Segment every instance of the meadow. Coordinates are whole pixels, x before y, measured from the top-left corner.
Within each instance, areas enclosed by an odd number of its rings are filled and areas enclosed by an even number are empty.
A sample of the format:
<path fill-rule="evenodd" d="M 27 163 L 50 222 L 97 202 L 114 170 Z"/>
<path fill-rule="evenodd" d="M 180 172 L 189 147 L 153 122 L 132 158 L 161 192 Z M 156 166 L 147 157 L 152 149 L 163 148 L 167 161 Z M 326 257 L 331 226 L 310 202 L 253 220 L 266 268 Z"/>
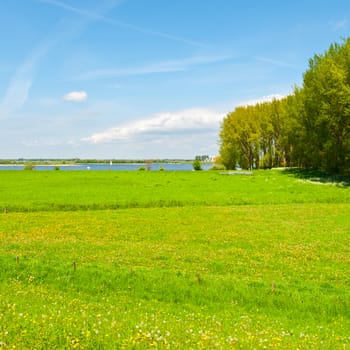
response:
<path fill-rule="evenodd" d="M 327 178 L 319 174 L 294 171 L 255 171 L 252 176 L 238 175 L 221 175 L 217 172 L 126 172 L 0 171 L 0 348 L 9 349 L 167 349 L 350 349 L 350 188 L 346 179 Z"/>

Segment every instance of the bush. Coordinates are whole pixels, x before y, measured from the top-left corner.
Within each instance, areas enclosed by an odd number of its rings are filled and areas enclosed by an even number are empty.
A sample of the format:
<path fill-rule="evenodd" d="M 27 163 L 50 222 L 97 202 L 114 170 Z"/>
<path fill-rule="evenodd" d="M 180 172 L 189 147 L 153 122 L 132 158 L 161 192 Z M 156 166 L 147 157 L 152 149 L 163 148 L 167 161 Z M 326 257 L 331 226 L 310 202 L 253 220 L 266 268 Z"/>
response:
<path fill-rule="evenodd" d="M 194 160 L 192 164 L 193 168 L 195 171 L 199 171 L 202 170 L 201 162 L 200 161 L 196 159 L 197 160 Z"/>
<path fill-rule="evenodd" d="M 225 166 L 221 164 L 214 164 L 209 170 L 217 171 L 221 171 L 226 170 Z"/>
<path fill-rule="evenodd" d="M 33 170 L 34 169 L 34 165 L 31 163 L 27 163 L 26 165 L 25 163 L 23 170 Z"/>

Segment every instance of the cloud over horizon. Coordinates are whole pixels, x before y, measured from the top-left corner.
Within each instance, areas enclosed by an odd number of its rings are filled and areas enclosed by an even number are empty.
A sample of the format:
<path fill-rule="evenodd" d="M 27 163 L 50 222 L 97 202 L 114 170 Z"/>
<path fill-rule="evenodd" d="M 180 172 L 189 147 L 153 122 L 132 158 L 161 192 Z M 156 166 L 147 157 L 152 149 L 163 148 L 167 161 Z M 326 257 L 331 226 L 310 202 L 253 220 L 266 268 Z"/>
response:
<path fill-rule="evenodd" d="M 88 97 L 88 94 L 84 91 L 72 91 L 63 96 L 63 99 L 67 101 L 72 102 L 80 103 L 86 101 Z"/>
<path fill-rule="evenodd" d="M 244 101 L 239 102 L 238 105 L 236 102 L 235 107 L 247 106 L 250 106 L 262 103 L 271 102 L 274 100 L 280 100 L 285 98 L 286 96 L 287 98 L 287 94 L 272 94 L 270 95 L 264 96 L 262 97 Z"/>
<path fill-rule="evenodd" d="M 221 122 L 225 114 L 213 110 L 202 108 L 193 108 L 174 112 L 165 112 L 156 114 L 148 118 L 137 120 L 133 122 L 116 127 L 111 128 L 82 139 L 82 141 L 97 144 L 119 141 L 139 141 L 146 138 L 161 138 L 165 136 L 179 137 L 189 133 L 217 132 Z"/>

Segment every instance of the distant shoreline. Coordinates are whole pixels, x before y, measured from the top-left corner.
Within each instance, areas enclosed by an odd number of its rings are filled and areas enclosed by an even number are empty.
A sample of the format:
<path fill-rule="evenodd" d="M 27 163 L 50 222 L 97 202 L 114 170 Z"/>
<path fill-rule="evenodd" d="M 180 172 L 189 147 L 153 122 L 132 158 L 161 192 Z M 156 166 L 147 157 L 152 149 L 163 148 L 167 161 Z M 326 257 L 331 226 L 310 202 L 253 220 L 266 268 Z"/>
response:
<path fill-rule="evenodd" d="M 113 163 L 111 164 L 106 162 L 104 163 L 83 163 L 63 164 L 57 163 L 47 164 L 37 163 L 15 164 L 0 164 L 0 171 L 7 170 L 11 171 L 32 170 L 64 170 L 62 171 L 69 170 L 98 170 L 113 170 L 120 171 L 151 170 L 186 171 L 193 170 L 193 164 L 189 162 L 168 162 L 159 163 L 155 162 L 149 163 Z M 209 170 L 213 163 L 202 163 L 202 170 Z"/>
<path fill-rule="evenodd" d="M 61 159 L 63 160 L 35 159 L 28 159 L 12 160 L 2 159 L 0 162 L 0 166 L 24 166 L 30 164 L 34 166 L 57 166 L 61 167 L 78 165 L 95 164 L 138 164 L 142 165 L 147 164 L 191 164 L 194 160 L 182 159 L 172 159 L 138 160 L 94 160 L 90 159 L 68 160 Z M 214 163 L 211 161 L 200 161 L 204 164 L 209 163 Z"/>
<path fill-rule="evenodd" d="M 68 164 L 64 164 L 48 163 L 33 163 L 28 162 L 28 163 L 2 163 L 1 162 L 0 167 L 7 167 L 11 166 L 16 167 L 22 167 L 28 164 L 29 163 L 32 164 L 33 164 L 34 168 L 36 166 L 56 166 L 63 167 L 68 166 L 77 165 L 77 163 Z"/>

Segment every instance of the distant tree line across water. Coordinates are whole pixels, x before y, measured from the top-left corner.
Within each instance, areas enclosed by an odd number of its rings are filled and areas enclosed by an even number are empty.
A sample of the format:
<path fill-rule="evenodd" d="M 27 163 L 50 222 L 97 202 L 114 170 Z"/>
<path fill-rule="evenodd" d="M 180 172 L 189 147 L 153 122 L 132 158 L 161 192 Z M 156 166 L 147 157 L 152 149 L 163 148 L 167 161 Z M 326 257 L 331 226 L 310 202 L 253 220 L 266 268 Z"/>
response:
<path fill-rule="evenodd" d="M 270 102 L 261 103 L 251 106 L 238 107 L 226 116 L 221 126 L 220 136 L 220 161 L 228 169 L 233 169 L 238 165 L 243 169 L 261 168 L 286 167 L 316 168 L 332 174 L 350 175 L 350 39 L 344 39 L 341 44 L 333 43 L 324 54 L 316 55 L 310 60 L 308 69 L 303 75 L 303 83 L 301 87 L 295 87 L 294 93 L 280 100 L 275 99 Z"/>
<path fill-rule="evenodd" d="M 60 164 L 62 165 L 89 164 L 110 164 L 110 162 L 117 164 L 127 164 L 134 163 L 132 164 L 160 163 L 192 163 L 193 159 L 82 159 L 78 158 L 66 159 L 49 159 L 39 158 L 35 159 L 31 158 L 21 158 L 17 159 L 0 159 L 0 164 L 7 165 L 21 165 L 29 163 L 44 165 Z"/>

